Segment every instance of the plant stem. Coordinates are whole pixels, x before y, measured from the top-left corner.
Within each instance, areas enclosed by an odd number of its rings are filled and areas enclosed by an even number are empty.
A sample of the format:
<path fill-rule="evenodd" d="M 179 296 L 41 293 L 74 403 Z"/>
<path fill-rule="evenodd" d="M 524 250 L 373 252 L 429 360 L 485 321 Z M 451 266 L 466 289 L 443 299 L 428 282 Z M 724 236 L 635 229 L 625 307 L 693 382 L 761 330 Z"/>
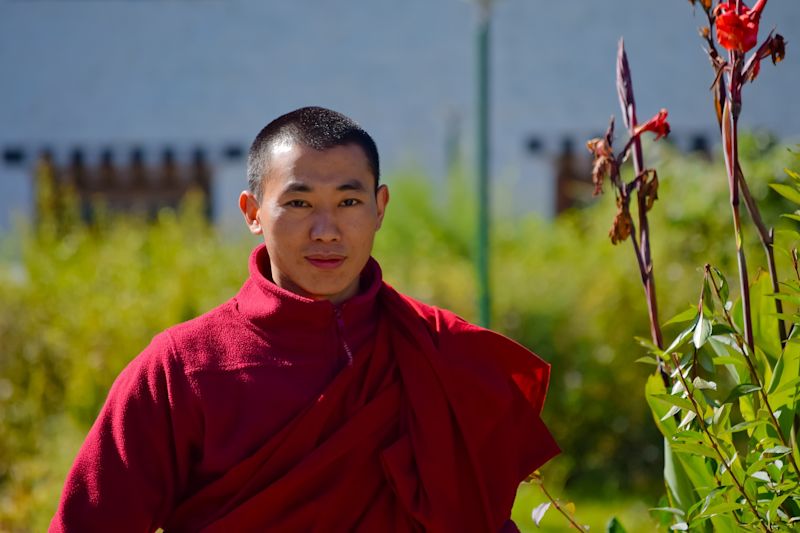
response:
<path fill-rule="evenodd" d="M 742 67 L 741 54 L 732 50 L 729 54 L 729 63 L 730 67 L 728 91 L 722 114 L 722 126 L 721 130 L 724 156 L 730 191 L 730 201 L 732 212 L 735 235 L 744 324 L 746 344 L 754 351 L 754 342 L 753 337 L 748 275 L 743 245 L 742 231 L 739 210 L 739 174 L 735 171 L 738 164 L 738 117 L 741 105 L 741 71 Z"/>
<path fill-rule="evenodd" d="M 682 370 L 680 368 L 680 363 L 677 359 L 676 355 L 672 352 L 673 363 L 677 370 L 677 374 L 683 386 L 694 409 L 698 423 L 708 438 L 711 445 L 714 450 L 731 476 L 734 482 L 753 513 L 759 521 L 762 528 L 766 533 L 772 530 L 769 527 L 763 520 L 745 490 L 743 485 L 738 479 L 732 470 L 731 465 L 722 453 L 704 421 L 703 413 L 693 396 L 693 388 L 690 389 Z"/>
<path fill-rule="evenodd" d="M 633 228 L 630 237 L 639 270 L 647 301 L 651 335 L 652 340 L 659 350 L 663 350 L 663 338 L 657 316 L 657 307 L 655 290 L 652 271 L 652 262 L 649 258 L 649 243 L 647 247 L 647 260 L 642 253 L 643 247 L 638 244 L 636 236 L 637 232 L 635 224 L 631 221 Z M 615 170 L 610 177 L 612 182 L 618 190 L 621 200 L 627 209 L 629 204 L 631 191 L 623 182 L 619 174 L 620 163 L 634 141 L 633 136 L 627 143 L 617 159 Z M 658 355 L 658 370 L 665 388 L 670 389 L 670 379 L 664 365 L 664 360 Z M 646 213 L 643 213 L 641 204 L 639 213 L 640 227 L 643 219 L 647 223 Z"/>
<path fill-rule="evenodd" d="M 758 232 L 760 240 L 766 256 L 773 292 L 776 294 L 780 293 L 775 263 L 773 244 L 774 240 L 772 229 L 768 229 L 764 223 L 757 205 L 749 189 L 737 157 L 735 161 L 735 170 L 740 190 L 744 198 L 746 207 Z M 713 87 L 714 91 L 714 103 L 720 129 L 723 127 L 723 115 L 722 111 L 727 98 L 724 84 L 719 81 L 723 71 L 724 62 L 717 49 L 711 32 L 715 27 L 712 9 L 704 5 L 703 8 L 708 20 L 708 32 L 703 36 L 709 49 L 707 49 L 712 66 L 715 70 L 717 78 Z M 787 335 L 785 323 L 780 317 L 783 312 L 782 300 L 775 298 L 776 311 L 779 316 L 778 321 L 779 335 L 783 347 L 787 339 Z"/>
<path fill-rule="evenodd" d="M 773 248 L 774 238 L 773 228 L 767 229 L 760 214 L 757 204 L 753 198 L 742 172 L 739 162 L 737 160 L 736 165 L 737 180 L 749 214 L 757 229 L 759 237 L 767 259 L 773 293 L 778 294 L 780 293 Z M 778 324 L 781 346 L 785 345 L 787 338 L 787 333 L 785 323 L 780 317 L 783 313 L 782 300 L 775 298 L 776 313 L 778 314 Z"/>
<path fill-rule="evenodd" d="M 561 507 L 556 499 L 552 497 L 546 489 L 543 482 L 540 482 L 538 485 L 546 497 L 551 503 L 557 511 L 561 513 L 569 522 L 571 526 L 580 531 L 585 532 L 589 530 L 587 528 L 577 523 L 572 516 L 568 513 Z"/>

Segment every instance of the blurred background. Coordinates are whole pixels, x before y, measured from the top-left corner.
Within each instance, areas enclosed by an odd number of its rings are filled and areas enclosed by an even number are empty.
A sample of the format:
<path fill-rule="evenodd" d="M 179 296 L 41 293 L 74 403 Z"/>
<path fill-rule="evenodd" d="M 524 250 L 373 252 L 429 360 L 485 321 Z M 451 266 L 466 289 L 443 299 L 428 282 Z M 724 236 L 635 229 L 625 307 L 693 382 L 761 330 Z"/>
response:
<path fill-rule="evenodd" d="M 488 166 L 491 183 L 490 273 L 492 326 L 525 344 L 552 364 L 552 383 L 544 416 L 565 452 L 544 469 L 548 487 L 566 501 L 576 501 L 578 518 L 597 527 L 618 514 L 630 531 L 653 529 L 647 509 L 657 505 L 662 489 L 661 440 L 644 401 L 643 384 L 652 367 L 633 362 L 645 353 L 634 337 L 648 337 L 646 311 L 633 254 L 627 246 L 612 247 L 606 236 L 614 214 L 613 195 L 592 199 L 586 139 L 603 133 L 612 114 L 619 116 L 614 76 L 617 40 L 625 37 L 641 121 L 667 107 L 673 132 L 667 142 L 646 145 L 646 164 L 659 168 L 660 198 L 651 214 L 657 288 L 664 321 L 695 300 L 705 261 L 733 273 L 734 245 L 717 237 L 730 231 L 727 191 L 710 91 L 713 74 L 696 32 L 705 19 L 684 0 L 579 1 L 377 0 L 274 2 L 268 1 L 0 1 L 0 384 L 0 531 L 43 531 L 54 511 L 64 477 L 115 376 L 160 330 L 208 310 L 233 295 L 245 278 L 247 254 L 257 242 L 242 228 L 236 198 L 245 185 L 246 151 L 253 136 L 272 118 L 303 105 L 323 105 L 357 119 L 376 138 L 393 200 L 374 250 L 388 281 L 403 291 L 477 321 L 476 242 L 479 39 L 481 4 L 491 5 L 488 41 Z M 764 63 L 757 83 L 745 87 L 742 162 L 768 224 L 780 226 L 779 214 L 789 209 L 766 185 L 786 178 L 782 169 L 800 166 L 789 149 L 800 140 L 800 116 L 793 98 L 800 83 L 800 57 L 792 52 L 800 22 L 800 2 L 771 1 L 762 20 L 762 35 L 775 26 L 789 43 L 788 57 L 776 68 Z M 535 487 L 522 487 L 514 513 L 523 531 L 534 527 L 529 511 L 542 498 Z M 755 234 L 747 235 L 753 263 L 760 261 Z M 549 528 L 562 531 L 566 523 L 548 515 Z"/>

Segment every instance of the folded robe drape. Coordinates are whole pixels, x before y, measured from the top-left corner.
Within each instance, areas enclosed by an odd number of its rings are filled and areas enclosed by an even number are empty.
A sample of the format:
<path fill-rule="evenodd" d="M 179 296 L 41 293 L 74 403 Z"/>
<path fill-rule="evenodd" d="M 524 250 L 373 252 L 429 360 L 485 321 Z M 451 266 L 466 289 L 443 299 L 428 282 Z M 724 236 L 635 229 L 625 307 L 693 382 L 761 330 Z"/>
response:
<path fill-rule="evenodd" d="M 559 451 L 540 416 L 549 377 L 549 366 L 521 346 L 500 335 L 466 323 L 453 314 L 418 303 L 384 284 L 379 295 L 379 323 L 375 339 L 355 355 L 353 366 L 344 368 L 318 399 L 251 456 L 179 505 L 164 529 L 169 533 L 176 531 L 499 531 L 508 519 L 518 483 Z"/>

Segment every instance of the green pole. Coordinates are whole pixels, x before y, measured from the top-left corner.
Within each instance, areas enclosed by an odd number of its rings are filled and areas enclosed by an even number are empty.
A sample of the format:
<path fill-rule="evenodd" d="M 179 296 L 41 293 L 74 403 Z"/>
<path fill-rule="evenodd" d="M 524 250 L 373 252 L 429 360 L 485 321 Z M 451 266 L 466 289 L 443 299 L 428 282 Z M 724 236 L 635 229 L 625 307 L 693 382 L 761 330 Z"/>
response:
<path fill-rule="evenodd" d="M 478 192 L 477 249 L 476 265 L 478 289 L 479 325 L 489 328 L 490 323 L 489 248 L 489 163 L 490 159 L 489 136 L 489 44 L 490 22 L 490 0 L 480 0 L 480 16 L 477 35 L 477 108 L 476 141 Z"/>

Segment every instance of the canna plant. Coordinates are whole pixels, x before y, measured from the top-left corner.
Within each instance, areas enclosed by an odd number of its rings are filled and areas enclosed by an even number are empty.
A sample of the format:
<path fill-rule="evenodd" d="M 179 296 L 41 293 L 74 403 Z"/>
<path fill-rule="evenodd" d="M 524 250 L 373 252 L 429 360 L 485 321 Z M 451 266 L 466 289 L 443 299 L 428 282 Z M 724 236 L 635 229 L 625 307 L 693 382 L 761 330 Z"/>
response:
<path fill-rule="evenodd" d="M 652 342 L 642 341 L 651 354 L 641 360 L 656 365 L 657 370 L 646 383 L 646 397 L 658 427 L 665 438 L 665 480 L 667 505 L 656 509 L 671 531 L 796 531 L 800 526 L 800 477 L 798 443 L 800 376 L 800 315 L 784 311 L 783 302 L 796 307 L 800 302 L 800 272 L 796 247 L 785 250 L 793 269 L 792 277 L 780 283 L 776 266 L 774 231 L 766 227 L 746 183 L 738 155 L 738 127 L 744 85 L 757 78 L 762 60 L 769 58 L 776 64 L 786 55 L 784 38 L 771 32 L 758 46 L 759 21 L 768 1 L 760 0 L 751 9 L 739 1 L 689 0 L 700 5 L 709 23 L 700 31 L 715 73 L 712 90 L 728 180 L 738 268 L 739 296 L 734 298 L 724 273 L 709 264 L 704 266 L 697 304 L 666 323 L 687 325 L 665 348 L 658 319 L 646 216 L 658 194 L 656 171 L 643 168 L 640 133 L 651 130 L 659 137 L 669 132 L 665 110 L 641 126 L 637 124 L 630 73 L 622 42 L 618 53 L 617 84 L 629 140 L 618 156 L 612 152 L 613 120 L 605 137 L 588 142 L 595 161 L 593 176 L 597 192 L 601 192 L 603 179 L 608 177 L 615 187 L 617 210 L 610 236 L 614 245 L 630 236 L 648 303 Z M 739 208 L 742 197 L 765 252 L 768 272 L 750 277 L 743 246 L 744 237 Z M 800 174 L 787 170 L 793 184 L 773 185 L 774 190 L 800 205 Z M 634 179 L 626 183 L 620 176 L 621 163 L 633 155 Z M 638 224 L 634 224 L 629 205 L 635 191 Z M 800 242 L 800 233 L 788 231 L 789 242 Z M 800 211 L 785 216 L 800 221 Z"/>

